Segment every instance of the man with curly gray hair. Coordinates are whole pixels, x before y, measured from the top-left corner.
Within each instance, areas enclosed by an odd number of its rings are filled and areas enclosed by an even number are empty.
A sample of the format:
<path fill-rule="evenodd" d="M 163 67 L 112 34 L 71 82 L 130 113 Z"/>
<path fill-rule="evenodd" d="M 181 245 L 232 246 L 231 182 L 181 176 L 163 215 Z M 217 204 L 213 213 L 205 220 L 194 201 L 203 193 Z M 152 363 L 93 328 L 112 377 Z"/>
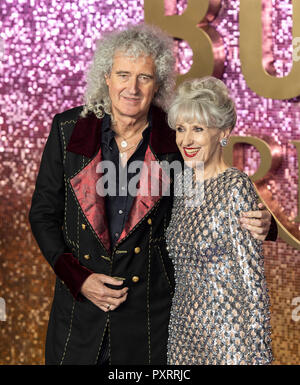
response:
<path fill-rule="evenodd" d="M 88 74 L 84 105 L 56 115 L 43 155 L 30 210 L 30 221 L 33 233 L 44 255 L 56 274 L 55 293 L 49 322 L 46 345 L 46 364 L 166 364 L 169 314 L 174 287 L 173 266 L 167 252 L 164 235 L 171 214 L 172 198 L 162 193 L 152 195 L 149 180 L 159 184 L 161 180 L 161 161 L 182 160 L 175 141 L 175 133 L 169 128 L 164 111 L 174 85 L 174 59 L 171 39 L 158 29 L 150 26 L 131 26 L 124 31 L 107 34 L 98 43 L 96 53 Z M 105 185 L 99 187 L 99 181 L 104 173 L 101 165 L 109 163 L 115 166 L 116 173 L 113 182 L 118 193 L 100 194 Z M 142 194 L 130 194 L 129 185 L 147 186 Z M 134 168 L 134 161 L 143 162 L 142 171 Z M 265 222 L 261 227 L 267 232 L 270 224 Z"/>
<path fill-rule="evenodd" d="M 136 58 L 142 56 L 151 57 L 155 68 L 155 82 L 158 88 L 152 100 L 153 104 L 165 109 L 167 108 L 171 93 L 174 89 L 174 67 L 175 61 L 172 48 L 172 40 L 156 28 L 144 25 L 127 29 L 121 33 L 117 31 L 106 35 L 103 39 L 99 40 L 97 46 L 92 64 L 89 71 L 87 79 L 87 86 L 85 96 L 85 105 L 81 115 L 84 117 L 90 112 L 94 112 L 100 119 L 103 113 L 111 114 L 112 110 L 111 101 L 106 79 L 108 74 L 111 74 L 116 53 L 121 53 L 127 57 Z"/>

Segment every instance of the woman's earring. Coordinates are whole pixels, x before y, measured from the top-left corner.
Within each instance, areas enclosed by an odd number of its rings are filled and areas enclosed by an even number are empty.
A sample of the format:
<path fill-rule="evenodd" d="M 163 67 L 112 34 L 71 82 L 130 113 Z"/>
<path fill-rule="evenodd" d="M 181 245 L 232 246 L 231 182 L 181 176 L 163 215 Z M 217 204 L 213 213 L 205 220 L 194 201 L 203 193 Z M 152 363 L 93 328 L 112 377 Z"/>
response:
<path fill-rule="evenodd" d="M 223 148 L 224 147 L 228 144 L 228 139 L 227 138 L 223 138 L 220 142 L 220 144 Z"/>

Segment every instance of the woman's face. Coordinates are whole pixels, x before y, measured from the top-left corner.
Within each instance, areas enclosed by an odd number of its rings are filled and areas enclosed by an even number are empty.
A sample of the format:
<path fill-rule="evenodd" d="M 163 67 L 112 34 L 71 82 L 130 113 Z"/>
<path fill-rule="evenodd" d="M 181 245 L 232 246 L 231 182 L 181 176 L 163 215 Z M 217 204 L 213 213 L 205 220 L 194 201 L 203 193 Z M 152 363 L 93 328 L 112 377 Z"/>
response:
<path fill-rule="evenodd" d="M 205 167 L 205 165 L 219 161 L 218 155 L 220 151 L 220 141 L 224 136 L 224 132 L 217 128 L 208 128 L 204 125 L 197 122 L 198 121 L 187 122 L 183 121 L 179 116 L 176 122 L 176 142 L 179 149 L 185 162 L 192 162 L 190 166 L 194 167 L 196 162 L 203 162 Z"/>

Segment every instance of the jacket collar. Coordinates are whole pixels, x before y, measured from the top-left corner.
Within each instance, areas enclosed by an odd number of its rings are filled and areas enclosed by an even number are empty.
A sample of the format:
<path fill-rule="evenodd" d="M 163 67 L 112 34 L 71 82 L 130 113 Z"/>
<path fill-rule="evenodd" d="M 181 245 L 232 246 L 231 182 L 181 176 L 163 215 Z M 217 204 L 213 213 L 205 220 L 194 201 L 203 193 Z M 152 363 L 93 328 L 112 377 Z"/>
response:
<path fill-rule="evenodd" d="M 91 159 L 100 147 L 101 139 L 101 133 L 102 119 L 98 119 L 93 113 L 84 118 L 79 118 L 76 123 L 67 147 L 67 151 L 86 156 Z M 150 112 L 152 116 L 152 127 L 150 137 L 150 145 L 154 153 L 158 155 L 160 154 L 173 153 L 178 152 L 175 139 L 175 131 L 171 130 L 167 123 L 166 114 L 159 108 L 153 105 L 152 104 Z"/>

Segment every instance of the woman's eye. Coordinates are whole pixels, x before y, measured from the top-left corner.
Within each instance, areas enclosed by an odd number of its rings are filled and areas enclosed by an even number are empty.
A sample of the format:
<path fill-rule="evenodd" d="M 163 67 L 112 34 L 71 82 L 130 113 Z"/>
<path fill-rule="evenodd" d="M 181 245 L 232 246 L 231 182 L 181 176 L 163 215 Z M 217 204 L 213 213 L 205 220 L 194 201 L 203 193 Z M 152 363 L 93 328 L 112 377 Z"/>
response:
<path fill-rule="evenodd" d="M 176 131 L 178 132 L 182 132 L 185 130 L 181 127 L 176 127 Z"/>
<path fill-rule="evenodd" d="M 203 128 L 201 127 L 194 127 L 194 130 L 197 132 L 202 132 L 203 130 Z"/>

